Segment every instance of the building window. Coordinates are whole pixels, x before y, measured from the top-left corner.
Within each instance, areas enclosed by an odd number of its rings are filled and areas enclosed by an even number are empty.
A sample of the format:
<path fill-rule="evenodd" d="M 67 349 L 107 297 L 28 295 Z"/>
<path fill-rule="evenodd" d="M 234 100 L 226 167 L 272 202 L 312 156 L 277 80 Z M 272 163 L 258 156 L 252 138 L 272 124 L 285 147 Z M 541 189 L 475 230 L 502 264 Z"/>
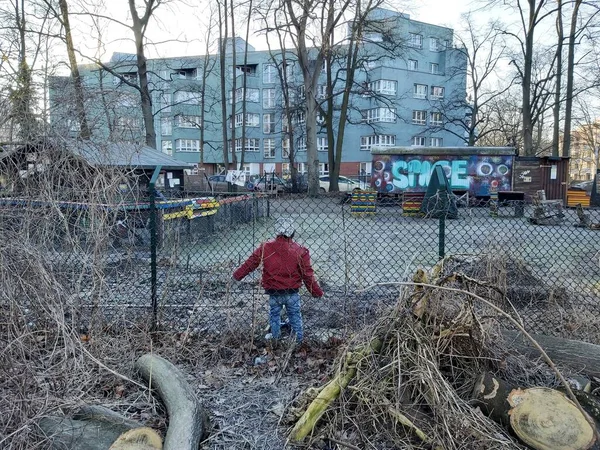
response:
<path fill-rule="evenodd" d="M 171 73 L 171 79 L 196 79 L 197 75 L 197 69 L 195 68 L 188 68 L 186 69 L 182 69 L 175 71 Z"/>
<path fill-rule="evenodd" d="M 298 93 L 298 100 L 304 100 L 305 98 L 305 86 L 303 85 L 301 85 L 297 87 Z"/>
<path fill-rule="evenodd" d="M 289 81 L 293 79 L 294 73 L 294 63 L 293 61 L 289 61 L 283 63 L 285 69 L 285 73 L 286 79 L 287 80 Z"/>
<path fill-rule="evenodd" d="M 317 151 L 320 152 L 327 152 L 328 150 L 328 139 L 325 137 L 318 137 L 317 140 Z"/>
<path fill-rule="evenodd" d="M 444 48 L 442 46 L 442 42 L 439 38 L 433 37 L 431 37 L 430 40 L 430 51 L 436 51 L 434 52 L 440 51 Z"/>
<path fill-rule="evenodd" d="M 296 124 L 300 125 L 305 123 L 306 121 L 306 114 L 304 110 L 299 110 L 301 111 L 297 111 L 295 115 L 296 123 Z"/>
<path fill-rule="evenodd" d="M 418 69 L 418 62 L 417 60 L 409 59 L 408 62 L 408 70 L 415 71 L 419 70 Z"/>
<path fill-rule="evenodd" d="M 119 129 L 124 131 L 126 130 L 130 131 L 131 130 L 135 130 L 139 128 L 139 123 L 137 118 L 136 117 L 132 117 L 122 116 L 117 119 L 116 126 Z"/>
<path fill-rule="evenodd" d="M 414 84 L 413 95 L 414 98 L 418 98 L 423 99 L 427 98 L 427 93 L 428 87 L 427 85 L 419 84 Z"/>
<path fill-rule="evenodd" d="M 185 91 L 178 91 L 174 93 L 174 102 L 178 104 L 197 105 L 201 104 L 201 94 L 197 92 Z"/>
<path fill-rule="evenodd" d="M 160 95 L 160 104 L 161 112 L 170 112 L 171 110 L 171 93 L 163 92 Z"/>
<path fill-rule="evenodd" d="M 243 149 L 247 152 L 260 152 L 260 140 L 255 138 L 251 138 L 243 139 L 239 138 L 235 140 L 235 152 L 242 152 Z"/>
<path fill-rule="evenodd" d="M 361 162 L 360 164 L 359 162 L 359 167 L 360 175 L 371 175 L 372 171 L 372 163 L 370 162 Z"/>
<path fill-rule="evenodd" d="M 421 34 L 413 33 L 409 33 L 409 45 L 416 48 L 422 48 L 423 42 L 423 37 Z"/>
<path fill-rule="evenodd" d="M 319 166 L 319 175 L 321 176 L 328 175 L 329 173 L 329 167 L 328 163 L 320 163 Z"/>
<path fill-rule="evenodd" d="M 286 133 L 289 132 L 290 128 L 290 124 L 289 123 L 287 114 L 283 113 L 282 112 L 281 120 L 282 128 L 282 132 Z"/>
<path fill-rule="evenodd" d="M 244 114 L 240 113 L 235 115 L 235 127 L 242 127 L 245 123 L 245 126 L 250 127 L 258 127 L 259 125 L 260 118 L 259 114 L 253 113 L 246 113 L 244 122 Z"/>
<path fill-rule="evenodd" d="M 431 97 L 433 98 L 437 98 L 439 99 L 444 98 L 445 88 L 443 87 L 436 86 L 432 86 L 431 89 Z"/>
<path fill-rule="evenodd" d="M 426 125 L 427 113 L 426 111 L 418 110 L 414 110 L 412 113 L 412 123 L 418 125 Z"/>
<path fill-rule="evenodd" d="M 414 136 L 412 139 L 412 146 L 425 146 L 426 144 L 426 138 L 422 136 Z"/>
<path fill-rule="evenodd" d="M 438 74 L 440 73 L 439 68 L 439 64 L 435 63 L 430 63 L 430 73 L 434 74 Z"/>
<path fill-rule="evenodd" d="M 282 142 L 282 157 L 285 158 L 289 158 L 290 154 L 290 152 L 289 139 L 283 139 Z"/>
<path fill-rule="evenodd" d="M 162 143 L 162 152 L 170 156 L 172 156 L 173 152 L 173 144 L 171 140 L 163 140 Z"/>
<path fill-rule="evenodd" d="M 200 152 L 200 141 L 192 139 L 179 139 L 175 141 L 176 143 L 176 152 Z"/>
<path fill-rule="evenodd" d="M 430 146 L 433 147 L 442 147 L 443 145 L 443 139 L 439 137 L 432 137 L 430 140 Z"/>
<path fill-rule="evenodd" d="M 264 157 L 268 159 L 273 158 L 275 158 L 275 140 L 272 138 L 267 138 L 263 140 L 264 148 Z"/>
<path fill-rule="evenodd" d="M 163 117 L 165 118 L 161 118 L 161 135 L 171 135 L 172 133 L 172 121 L 171 117 Z"/>
<path fill-rule="evenodd" d="M 317 99 L 325 99 L 328 97 L 327 90 L 327 86 L 325 85 L 318 85 L 317 88 Z"/>
<path fill-rule="evenodd" d="M 276 105 L 275 100 L 275 89 L 263 89 L 263 108 L 275 108 Z"/>
<path fill-rule="evenodd" d="M 266 134 L 271 134 L 275 132 L 275 114 L 273 113 L 266 113 L 268 114 L 263 114 L 263 133 Z"/>
<path fill-rule="evenodd" d="M 123 72 L 125 73 L 121 73 L 117 74 L 120 76 L 114 76 L 113 79 L 113 83 L 114 85 L 118 85 L 124 82 L 125 81 L 133 84 L 137 84 L 137 72 Z"/>
<path fill-rule="evenodd" d="M 360 150 L 367 151 L 371 150 L 372 146 L 394 146 L 396 142 L 396 135 L 371 135 L 369 136 L 362 136 L 361 141 Z"/>
<path fill-rule="evenodd" d="M 244 93 L 244 88 L 239 88 L 235 90 L 235 93 L 231 92 L 230 103 L 233 103 L 233 98 L 235 98 L 235 102 L 238 103 L 245 101 L 250 102 L 255 102 L 255 103 L 259 101 L 259 89 L 250 88 L 246 88 L 245 96 Z"/>
<path fill-rule="evenodd" d="M 303 136 L 301 136 L 297 138 L 296 143 L 296 150 L 299 152 L 306 152 L 306 138 Z"/>
<path fill-rule="evenodd" d="M 363 120 L 368 123 L 381 122 L 388 122 L 392 123 L 396 121 L 396 110 L 389 108 L 382 107 L 380 108 L 375 108 L 366 110 L 363 114 Z"/>
<path fill-rule="evenodd" d="M 256 76 L 257 68 L 257 64 L 250 64 L 246 65 L 236 65 L 235 70 L 235 77 L 240 76 L 245 74 L 248 76 Z"/>
<path fill-rule="evenodd" d="M 275 83 L 277 80 L 277 67 L 273 64 L 263 64 L 263 83 L 267 84 L 271 83 Z"/>
<path fill-rule="evenodd" d="M 430 125 L 435 126 L 442 126 L 443 124 L 443 120 L 442 113 L 440 112 L 432 112 L 430 116 Z"/>
<path fill-rule="evenodd" d="M 397 89 L 397 82 L 392 80 L 378 80 L 368 84 L 368 88 L 370 92 L 373 92 L 378 94 L 389 95 L 396 95 Z"/>
<path fill-rule="evenodd" d="M 199 116 L 177 115 L 177 128 L 201 128 L 201 117 Z"/>

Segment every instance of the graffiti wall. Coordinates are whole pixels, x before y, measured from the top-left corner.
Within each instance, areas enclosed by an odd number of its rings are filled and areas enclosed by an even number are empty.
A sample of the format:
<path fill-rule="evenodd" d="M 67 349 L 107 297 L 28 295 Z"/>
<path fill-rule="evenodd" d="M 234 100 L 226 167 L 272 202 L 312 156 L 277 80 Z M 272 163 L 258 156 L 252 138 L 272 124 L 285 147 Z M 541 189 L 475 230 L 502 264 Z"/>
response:
<path fill-rule="evenodd" d="M 471 195 L 482 196 L 489 195 L 490 190 L 505 191 L 511 191 L 511 185 L 513 162 L 513 156 L 508 155 L 373 155 L 372 187 L 381 193 L 426 192 L 432 173 L 436 166 L 442 167 L 448 179 L 452 190 L 463 191 L 469 191 Z"/>

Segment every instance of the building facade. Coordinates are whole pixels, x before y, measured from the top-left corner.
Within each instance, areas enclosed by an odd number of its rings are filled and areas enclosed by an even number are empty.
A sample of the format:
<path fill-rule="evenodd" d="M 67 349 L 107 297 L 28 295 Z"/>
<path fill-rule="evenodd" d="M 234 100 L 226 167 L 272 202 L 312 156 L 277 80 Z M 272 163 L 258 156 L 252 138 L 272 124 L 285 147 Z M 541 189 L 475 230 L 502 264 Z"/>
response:
<path fill-rule="evenodd" d="M 257 51 L 239 38 L 229 44 L 225 57 L 226 73 L 222 78 L 219 54 L 190 57 L 161 58 L 148 60 L 149 81 L 152 97 L 157 148 L 179 160 L 195 164 L 210 174 L 224 170 L 224 144 L 230 164 L 234 156 L 239 166 L 243 156 L 243 170 L 250 175 L 273 171 L 285 175 L 290 170 L 290 150 L 295 164 L 302 173 L 306 167 L 305 113 L 303 107 L 303 82 L 300 68 L 291 51 Z M 390 33 L 374 31 L 364 36 L 360 48 L 360 57 L 347 107 L 348 117 L 344 134 L 341 174 L 349 176 L 371 173 L 371 146 L 464 146 L 460 130 L 451 130 L 444 122 L 445 112 L 442 107 L 450 97 L 464 100 L 466 92 L 466 62 L 463 52 L 453 47 L 451 29 L 414 21 L 407 15 L 386 10 L 375 10 L 372 17 L 383 22 Z M 138 83 L 134 54 L 115 54 L 105 65 L 111 71 L 95 66 L 79 66 L 86 91 L 87 118 L 95 139 L 143 141 L 145 135 L 140 108 L 140 93 L 132 86 Z M 62 134 L 76 133 L 78 129 L 72 103 L 72 90 L 68 78 L 53 77 L 50 82 L 51 123 Z M 336 82 L 328 87 L 325 64 L 319 80 L 317 96 L 324 111 L 333 106 L 332 128 L 336 129 L 345 81 L 345 62 L 341 43 L 340 59 L 332 59 L 330 63 Z M 320 114 L 317 142 L 321 173 L 328 173 L 328 151 L 327 124 Z M 224 105 L 221 89 L 223 82 L 227 100 Z M 224 143 L 224 129 L 228 142 Z"/>
<path fill-rule="evenodd" d="M 599 156 L 600 146 L 600 119 L 594 122 L 576 127 L 571 134 L 570 180 L 583 181 L 594 179 L 597 169 L 600 168 L 598 164 L 600 160 Z"/>

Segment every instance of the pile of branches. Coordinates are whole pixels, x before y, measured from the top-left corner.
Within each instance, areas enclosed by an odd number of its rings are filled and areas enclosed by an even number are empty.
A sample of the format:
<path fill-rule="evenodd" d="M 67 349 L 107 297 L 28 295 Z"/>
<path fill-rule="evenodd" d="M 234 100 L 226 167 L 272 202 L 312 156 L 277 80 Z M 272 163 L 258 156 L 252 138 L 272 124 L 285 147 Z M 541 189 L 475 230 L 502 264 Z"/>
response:
<path fill-rule="evenodd" d="M 507 321 L 524 332 L 516 310 L 503 311 L 507 297 L 496 288 L 496 296 L 486 299 L 472 292 L 487 288 L 485 283 L 458 272 L 447 270 L 447 261 L 442 261 L 428 274 L 420 270 L 414 275 L 413 283 L 405 283 L 397 304 L 373 326 L 365 330 L 350 344 L 339 360 L 337 374 L 324 388 L 310 390 L 299 397 L 288 413 L 289 424 L 294 424 L 289 436 L 292 443 L 308 440 L 327 449 L 333 444 L 348 448 L 458 448 L 489 449 L 526 448 L 508 429 L 488 417 L 474 402 L 476 384 L 483 374 L 489 373 L 523 388 L 536 386 L 555 387 L 567 383 L 557 368 L 513 351 L 503 338 L 499 324 Z"/>

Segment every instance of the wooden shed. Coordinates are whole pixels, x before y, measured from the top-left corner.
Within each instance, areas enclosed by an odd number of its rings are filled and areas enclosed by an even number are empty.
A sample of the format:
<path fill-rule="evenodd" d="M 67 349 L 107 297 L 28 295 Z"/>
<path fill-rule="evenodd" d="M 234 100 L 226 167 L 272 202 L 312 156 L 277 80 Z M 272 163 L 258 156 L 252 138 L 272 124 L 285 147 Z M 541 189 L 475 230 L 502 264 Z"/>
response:
<path fill-rule="evenodd" d="M 513 191 L 525 192 L 525 201 L 531 202 L 533 197 L 538 190 L 545 190 L 547 200 L 555 200 L 559 199 L 566 203 L 569 168 L 569 158 L 559 157 L 515 157 L 513 173 Z"/>

